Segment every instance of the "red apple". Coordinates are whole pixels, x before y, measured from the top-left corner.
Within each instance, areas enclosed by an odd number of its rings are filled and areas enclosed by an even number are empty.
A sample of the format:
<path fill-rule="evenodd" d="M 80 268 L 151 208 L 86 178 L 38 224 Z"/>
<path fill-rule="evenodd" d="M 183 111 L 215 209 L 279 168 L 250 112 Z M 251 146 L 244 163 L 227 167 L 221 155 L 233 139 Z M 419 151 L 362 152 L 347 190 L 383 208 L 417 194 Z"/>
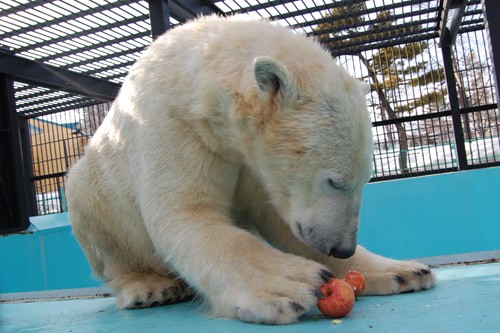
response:
<path fill-rule="evenodd" d="M 334 279 L 324 284 L 319 290 L 323 295 L 323 297 L 319 298 L 317 304 L 320 311 L 326 316 L 334 318 L 338 318 L 346 316 L 352 309 L 354 305 L 355 297 L 352 286 L 345 281 L 338 279 Z"/>
<path fill-rule="evenodd" d="M 347 274 L 344 276 L 343 280 L 350 284 L 351 285 L 354 292 L 355 296 L 358 296 L 366 287 L 366 283 L 363 275 L 360 273 L 354 270 L 349 270 Z"/>

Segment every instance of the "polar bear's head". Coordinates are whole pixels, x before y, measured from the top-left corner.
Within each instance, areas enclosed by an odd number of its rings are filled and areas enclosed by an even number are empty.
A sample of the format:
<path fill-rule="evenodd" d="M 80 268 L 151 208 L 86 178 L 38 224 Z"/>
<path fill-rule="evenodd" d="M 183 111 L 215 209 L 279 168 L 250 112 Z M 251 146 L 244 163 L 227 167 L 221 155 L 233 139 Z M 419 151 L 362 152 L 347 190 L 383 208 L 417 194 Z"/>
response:
<path fill-rule="evenodd" d="M 349 76 L 347 72 L 331 61 L 323 66 L 306 67 L 307 74 L 296 68 L 291 69 L 271 57 L 259 57 L 254 60 L 254 77 L 258 87 L 259 95 L 252 128 L 253 137 L 251 166 L 260 178 L 268 193 L 271 201 L 297 238 L 312 247 L 334 257 L 346 258 L 352 255 L 356 249 L 362 187 L 370 178 L 372 170 L 371 162 L 373 145 L 370 119 L 366 105 L 367 85 Z"/>

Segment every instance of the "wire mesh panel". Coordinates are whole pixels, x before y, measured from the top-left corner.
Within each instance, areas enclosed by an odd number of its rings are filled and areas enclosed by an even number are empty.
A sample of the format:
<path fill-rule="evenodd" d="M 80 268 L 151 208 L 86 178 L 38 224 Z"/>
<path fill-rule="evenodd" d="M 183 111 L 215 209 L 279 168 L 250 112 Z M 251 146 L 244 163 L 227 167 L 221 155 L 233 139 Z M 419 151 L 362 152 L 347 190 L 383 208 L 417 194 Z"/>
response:
<path fill-rule="evenodd" d="M 51 177 L 44 179 L 40 179 L 33 181 L 36 189 L 36 207 L 39 215 L 43 215 L 63 212 L 67 211 L 64 191 L 65 185 L 65 176 L 56 176 L 52 175 Z"/>
<path fill-rule="evenodd" d="M 381 180 L 401 176 L 433 173 L 456 169 L 457 165 L 455 145 L 450 133 L 451 117 L 442 116 L 433 118 L 399 123 L 398 127 L 388 122 L 380 123 L 374 127 L 375 146 L 373 159 L 374 165 L 374 179 Z M 402 138 L 407 141 L 401 145 Z"/>
<path fill-rule="evenodd" d="M 109 109 L 109 103 L 104 104 L 96 104 L 88 107 L 45 115 L 28 117 L 28 121 L 31 150 L 34 188 L 36 192 L 36 203 L 39 214 L 44 214 L 65 211 L 64 187 L 67 170 L 74 164 L 83 153 L 84 147 L 102 122 Z"/>
<path fill-rule="evenodd" d="M 357 77 L 371 84 L 371 92 L 368 96 L 368 104 L 374 127 L 375 152 L 374 157 L 374 179 L 420 174 L 456 168 L 451 119 L 446 111 L 449 107 L 445 76 L 440 53 L 436 38 L 430 40 L 399 44 L 378 49 L 363 51 L 353 55 L 345 55 L 337 57 L 340 64 L 345 67 Z"/>
<path fill-rule="evenodd" d="M 371 92 L 368 97 L 368 104 L 372 117 L 374 127 L 375 153 L 373 157 L 374 169 L 373 180 L 378 180 L 454 170 L 458 170 L 456 140 L 465 140 L 468 164 L 472 167 L 489 164 L 498 164 L 499 147 L 498 142 L 498 109 L 494 100 L 493 75 L 483 29 L 469 24 L 480 21 L 478 17 L 479 4 L 475 4 L 464 18 L 464 27 L 458 37 L 454 48 L 453 69 L 459 97 L 461 118 L 464 137 L 455 137 L 448 90 L 441 50 L 438 45 L 438 37 L 407 43 L 398 43 L 380 48 L 365 50 L 358 48 L 356 52 L 337 56 L 338 62 L 355 76 L 371 84 Z M 389 9 L 378 15 L 387 27 L 400 24 L 397 12 Z M 367 8 L 362 5 L 342 7 L 333 12 L 362 11 Z M 352 24 L 340 16 L 340 22 L 323 23 L 323 27 Z M 356 21 L 370 20 L 365 17 L 355 16 Z M 357 38 L 357 30 L 352 33 L 353 38 Z"/>
<path fill-rule="evenodd" d="M 465 141 L 465 145 L 467 152 L 467 157 L 470 167 L 477 167 L 497 164 L 500 160 L 500 139 L 499 135 L 500 131 L 500 116 L 497 108 L 493 108 L 482 111 L 478 111 L 467 114 L 466 121 L 474 133 Z"/>
<path fill-rule="evenodd" d="M 471 167 L 493 164 L 500 162 L 499 121 L 500 115 L 497 105 L 494 83 L 494 75 L 487 43 L 484 31 L 471 31 L 458 35 L 454 58 L 454 63 L 456 75 L 456 83 L 460 106 L 463 111 L 462 116 L 462 126 L 464 130 L 464 138 L 468 162 Z"/>

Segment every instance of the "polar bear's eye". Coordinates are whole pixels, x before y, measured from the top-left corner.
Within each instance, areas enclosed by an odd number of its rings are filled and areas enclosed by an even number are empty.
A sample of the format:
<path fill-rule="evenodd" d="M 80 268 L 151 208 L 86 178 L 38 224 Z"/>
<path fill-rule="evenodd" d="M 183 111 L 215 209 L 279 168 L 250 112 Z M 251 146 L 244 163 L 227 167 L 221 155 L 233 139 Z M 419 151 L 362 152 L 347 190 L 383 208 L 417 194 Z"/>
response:
<path fill-rule="evenodd" d="M 342 182 L 338 180 L 336 180 L 332 178 L 328 178 L 327 182 L 330 187 L 336 189 L 343 189 L 344 186 Z"/>
<path fill-rule="evenodd" d="M 308 103 L 311 99 L 308 97 L 304 95 L 299 95 L 301 94 L 297 95 L 296 100 L 299 104 L 304 104 Z"/>

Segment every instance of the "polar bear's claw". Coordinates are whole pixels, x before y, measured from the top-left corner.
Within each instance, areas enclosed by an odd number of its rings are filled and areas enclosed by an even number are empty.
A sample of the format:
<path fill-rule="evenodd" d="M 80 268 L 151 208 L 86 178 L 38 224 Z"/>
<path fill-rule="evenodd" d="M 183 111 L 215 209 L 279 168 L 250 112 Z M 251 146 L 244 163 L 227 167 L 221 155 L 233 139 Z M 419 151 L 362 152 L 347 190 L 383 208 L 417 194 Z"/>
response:
<path fill-rule="evenodd" d="M 407 283 L 405 279 L 401 276 L 400 275 L 396 275 L 392 278 L 396 281 L 401 285 L 403 285 Z"/>
<path fill-rule="evenodd" d="M 301 312 L 301 313 L 305 312 L 305 308 L 301 305 L 295 302 L 289 302 L 289 306 L 296 312 Z"/>
<path fill-rule="evenodd" d="M 320 274 L 320 278 L 325 282 L 327 282 L 331 280 L 334 276 L 330 271 L 326 270 L 321 270 L 319 274 Z"/>
<path fill-rule="evenodd" d="M 431 274 L 431 270 L 429 268 L 426 268 L 422 269 L 414 271 L 414 274 L 418 276 L 426 275 L 427 274 Z"/>

